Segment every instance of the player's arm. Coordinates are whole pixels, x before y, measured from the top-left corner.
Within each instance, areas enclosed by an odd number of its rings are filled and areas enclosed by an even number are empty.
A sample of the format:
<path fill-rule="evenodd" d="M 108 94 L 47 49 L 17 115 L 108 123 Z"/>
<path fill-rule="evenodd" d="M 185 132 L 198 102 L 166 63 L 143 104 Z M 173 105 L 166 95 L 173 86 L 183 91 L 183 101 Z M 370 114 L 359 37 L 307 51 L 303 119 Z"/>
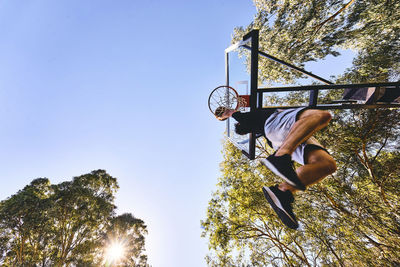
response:
<path fill-rule="evenodd" d="M 225 109 L 220 111 L 222 112 L 217 113 L 216 111 L 216 118 L 221 121 L 225 120 L 230 117 L 231 117 L 233 113 L 237 112 L 237 111 L 233 109 L 229 109 L 223 108 Z"/>

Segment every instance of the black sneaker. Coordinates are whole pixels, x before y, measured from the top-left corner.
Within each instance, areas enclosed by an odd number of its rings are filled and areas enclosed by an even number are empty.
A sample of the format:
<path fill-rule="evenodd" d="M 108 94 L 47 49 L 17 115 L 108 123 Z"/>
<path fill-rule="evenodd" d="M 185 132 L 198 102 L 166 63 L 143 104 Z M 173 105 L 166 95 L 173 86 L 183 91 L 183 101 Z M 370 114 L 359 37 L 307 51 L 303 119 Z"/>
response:
<path fill-rule="evenodd" d="M 282 178 L 288 183 L 294 187 L 300 190 L 305 190 L 306 188 L 304 184 L 300 181 L 294 169 L 293 162 L 292 164 L 291 156 L 287 154 L 280 156 L 275 156 L 275 153 L 271 155 L 266 159 L 261 162 L 267 167 L 274 173 Z"/>
<path fill-rule="evenodd" d="M 293 212 L 291 204 L 292 204 L 294 200 L 293 195 L 290 191 L 282 191 L 278 189 L 278 185 L 270 187 L 263 187 L 262 189 L 265 197 L 268 201 L 282 222 L 287 226 L 292 229 L 297 229 L 299 225 Z"/>

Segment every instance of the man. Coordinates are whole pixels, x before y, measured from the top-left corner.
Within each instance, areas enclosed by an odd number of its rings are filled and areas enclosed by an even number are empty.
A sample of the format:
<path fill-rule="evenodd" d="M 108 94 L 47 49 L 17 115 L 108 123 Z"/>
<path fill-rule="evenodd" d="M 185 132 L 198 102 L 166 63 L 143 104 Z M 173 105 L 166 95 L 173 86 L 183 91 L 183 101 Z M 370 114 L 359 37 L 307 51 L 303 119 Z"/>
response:
<path fill-rule="evenodd" d="M 332 117 L 330 113 L 326 111 L 303 108 L 280 110 L 259 110 L 252 112 L 241 113 L 234 110 L 219 107 L 215 112 L 217 119 L 224 120 L 232 116 L 237 122 L 235 125 L 235 131 L 239 134 L 246 134 L 251 132 L 257 134 L 262 134 L 266 137 L 268 142 L 276 151 L 266 159 L 261 161 L 273 172 L 285 180 L 281 184 L 269 187 L 263 187 L 263 192 L 266 198 L 272 207 L 284 224 L 293 229 L 298 229 L 298 223 L 292 209 L 292 204 L 294 200 L 293 194 L 298 190 L 305 190 L 306 187 L 318 182 L 325 177 L 336 171 L 336 162 L 322 146 L 312 135 L 327 126 Z M 291 161 L 293 160 L 303 165 L 295 170 Z"/>

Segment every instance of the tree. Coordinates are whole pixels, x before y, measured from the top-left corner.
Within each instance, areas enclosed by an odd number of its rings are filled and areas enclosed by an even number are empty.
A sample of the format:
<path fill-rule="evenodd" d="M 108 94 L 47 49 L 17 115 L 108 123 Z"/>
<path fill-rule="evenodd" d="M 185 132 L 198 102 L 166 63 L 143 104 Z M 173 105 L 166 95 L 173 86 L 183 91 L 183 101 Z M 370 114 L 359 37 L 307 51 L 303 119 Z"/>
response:
<path fill-rule="evenodd" d="M 113 218 L 107 232 L 106 237 L 104 240 L 105 243 L 103 247 L 107 247 L 112 246 L 116 242 L 120 244 L 124 247 L 124 256 L 117 266 L 147 266 L 147 257 L 144 253 L 144 245 L 145 241 L 144 236 L 147 232 L 146 227 L 143 221 L 134 217 L 130 213 L 126 213 L 119 216 Z"/>
<path fill-rule="evenodd" d="M 211 266 L 248 264 L 258 266 L 270 265 L 277 266 L 393 266 L 400 263 L 400 212 L 398 208 L 400 179 L 399 153 L 400 111 L 380 110 L 382 111 L 349 111 L 334 120 L 328 128 L 316 137 L 326 146 L 337 161 L 338 171 L 320 183 L 297 195 L 295 205 L 295 212 L 301 224 L 301 231 L 294 231 L 284 227 L 265 200 L 261 191 L 262 186 L 280 182 L 269 170 L 255 162 L 250 162 L 230 143 L 226 142 L 224 149 L 224 160 L 221 165 L 222 175 L 217 186 L 217 190 L 210 201 L 206 219 L 201 223 L 204 229 L 203 236 L 208 237 L 211 251 L 208 260 Z"/>
<path fill-rule="evenodd" d="M 136 266 L 146 266 L 146 257 L 144 253 L 144 235 L 147 233 L 145 223 L 129 214 L 115 216 L 114 194 L 118 188 L 116 179 L 108 174 L 103 170 L 98 170 L 90 173 L 76 177 L 72 180 L 53 185 L 45 178 L 36 179 L 14 195 L 0 203 L 0 261 L 3 266 L 69 266 L 73 265 L 96 266 L 104 261 L 102 254 L 108 232 L 119 230 L 121 234 L 131 237 L 127 242 L 126 257 L 130 259 L 141 259 Z"/>
<path fill-rule="evenodd" d="M 254 0 L 257 11 L 253 22 L 246 27 L 237 27 L 234 31 L 233 42 L 240 40 L 250 29 L 260 29 L 260 50 L 264 51 L 281 59 L 302 67 L 305 62 L 314 61 L 325 58 L 327 55 L 340 56 L 340 49 L 353 49 L 357 54 L 353 62 L 354 66 L 348 71 L 347 77 L 359 82 L 374 82 L 399 79 L 400 69 L 400 32 L 399 28 L 400 14 L 400 1 L 354 0 L 343 1 L 329 0 L 308 0 L 304 1 L 296 0 L 292 1 L 286 0 L 281 1 L 273 0 Z M 292 83 L 302 75 L 270 60 L 260 58 L 260 81 L 268 83 L 275 82 Z"/>
<path fill-rule="evenodd" d="M 51 190 L 49 179 L 40 178 L 34 180 L 22 190 L 8 199 L 0 203 L 1 252 L 0 250 L 4 265 L 19 265 L 24 264 L 31 265 L 37 262 L 46 262 L 48 250 L 44 246 L 49 240 L 50 220 L 43 211 L 48 210 L 50 206 L 49 197 Z"/>
<path fill-rule="evenodd" d="M 400 262 L 400 216 L 399 203 L 400 167 L 398 163 L 400 159 L 400 110 L 346 110 L 336 111 L 330 125 L 316 136 L 337 161 L 338 171 L 318 184 L 297 195 L 294 210 L 301 224 L 300 231 L 294 231 L 284 227 L 263 197 L 260 187 L 280 182 L 269 170 L 255 162 L 250 162 L 232 145 L 227 140 L 223 149 L 224 160 L 221 164 L 221 176 L 215 192 L 210 200 L 206 218 L 202 221 L 203 235 L 209 239 L 210 254 L 205 258 L 210 266 L 230 265 L 279 266 L 398 266 Z M 329 55 L 338 55 L 339 48 L 351 48 L 357 51 L 352 67 L 336 79 L 337 83 L 383 82 L 398 79 L 400 71 L 399 64 L 400 16 L 399 1 L 274 1 L 254 0 L 257 11 L 254 21 L 246 28 L 236 27 L 233 41 L 237 41 L 248 31 L 255 28 L 260 29 L 260 49 L 289 62 L 302 66 L 305 62 L 321 59 Z M 293 83 L 301 76 L 271 61 L 260 59 L 260 82 L 270 83 L 274 82 Z M 304 101 L 304 93 L 293 93 L 282 99 L 275 95 L 268 97 L 267 102 L 286 104 Z M 331 91 L 320 95 L 326 99 L 337 99 L 339 93 Z M 265 156 L 272 151 L 261 141 L 258 148 Z"/>

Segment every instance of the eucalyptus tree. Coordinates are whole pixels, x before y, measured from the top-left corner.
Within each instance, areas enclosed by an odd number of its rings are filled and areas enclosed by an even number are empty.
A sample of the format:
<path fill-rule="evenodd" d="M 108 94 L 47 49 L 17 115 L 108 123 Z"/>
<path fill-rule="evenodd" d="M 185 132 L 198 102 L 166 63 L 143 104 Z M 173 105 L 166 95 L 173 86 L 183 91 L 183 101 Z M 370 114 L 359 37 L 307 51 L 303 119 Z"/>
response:
<path fill-rule="evenodd" d="M 210 251 L 206 258 L 210 266 L 232 265 L 273 266 L 400 266 L 400 164 L 400 110 L 383 110 L 351 110 L 333 111 L 334 117 L 329 126 L 316 136 L 337 161 L 338 171 L 304 192 L 297 193 L 294 211 L 301 224 L 299 232 L 284 227 L 263 197 L 261 190 L 262 186 L 280 182 L 269 170 L 255 161 L 251 163 L 227 140 L 223 149 L 224 160 L 221 164 L 221 176 L 209 203 L 206 217 L 202 222 L 203 236 L 208 238 Z M 250 29 L 260 29 L 260 50 L 302 67 L 306 62 L 320 60 L 329 55 L 338 56 L 341 49 L 351 49 L 356 52 L 352 67 L 334 79 L 338 83 L 382 82 L 397 80 L 400 76 L 400 1 L 351 0 L 347 1 L 323 0 L 287 1 L 254 0 L 257 12 L 252 23 L 246 27 L 237 27 L 234 31 L 233 42 L 240 40 Z M 301 75 L 267 59 L 260 58 L 260 83 L 294 83 Z M 285 104 L 304 102 L 307 96 L 301 93 L 293 93 L 282 99 L 278 96 L 270 96 L 266 102 Z M 321 93 L 325 99 L 338 99 L 338 92 Z M 261 147 L 267 155 L 272 152 L 267 146 Z"/>
<path fill-rule="evenodd" d="M 221 176 L 208 207 L 207 216 L 202 222 L 204 230 L 203 235 L 209 239 L 210 254 L 206 257 L 210 266 L 247 264 L 261 266 L 271 264 L 275 266 L 365 266 L 391 266 L 400 263 L 400 213 L 399 209 L 400 197 L 400 167 L 398 163 L 400 159 L 400 112 L 396 110 L 382 110 L 380 111 L 348 111 L 336 116 L 329 127 L 317 137 L 337 161 L 338 171 L 321 182 L 296 195 L 294 210 L 300 222 L 300 231 L 295 231 L 284 227 L 263 197 L 261 190 L 262 186 L 280 182 L 269 170 L 255 161 L 250 163 L 231 143 L 226 142 L 224 149 L 224 160 L 221 164 Z"/>
<path fill-rule="evenodd" d="M 233 41 L 239 41 L 250 29 L 260 29 L 260 49 L 281 59 L 299 66 L 304 66 L 304 63 L 322 59 L 329 55 L 338 56 L 341 49 L 352 49 L 356 54 L 352 67 L 347 71 L 355 82 L 371 82 L 399 79 L 400 67 L 400 1 L 362 0 L 289 0 L 253 0 L 257 12 L 252 23 L 245 27 L 238 27 L 234 29 Z M 295 82 L 301 75 L 275 62 L 262 58 L 260 58 L 260 81 L 268 83 L 274 82 L 289 83 Z"/>
<path fill-rule="evenodd" d="M 147 259 L 144 249 L 147 230 L 144 222 L 128 213 L 118 216 L 114 213 L 116 208 L 114 204 L 115 194 L 118 188 L 117 180 L 103 170 L 97 170 L 90 173 L 75 177 L 71 181 L 67 181 L 57 184 L 51 184 L 48 178 L 40 178 L 36 179 L 12 196 L 0 202 L 0 262 L 2 266 L 98 266 L 104 263 L 104 253 L 110 233 L 119 233 L 115 238 L 123 238 L 125 245 L 121 262 L 122 266 L 147 266 Z"/>

